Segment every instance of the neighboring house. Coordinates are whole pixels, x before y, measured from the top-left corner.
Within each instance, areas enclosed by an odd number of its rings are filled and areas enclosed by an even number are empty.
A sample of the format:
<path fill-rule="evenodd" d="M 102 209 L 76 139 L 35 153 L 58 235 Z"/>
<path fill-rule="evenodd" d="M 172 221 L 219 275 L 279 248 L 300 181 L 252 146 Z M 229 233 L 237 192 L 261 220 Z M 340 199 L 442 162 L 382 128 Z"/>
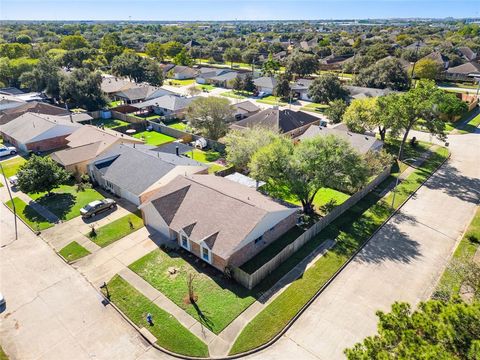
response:
<path fill-rule="evenodd" d="M 308 52 L 312 51 L 318 44 L 318 40 L 316 39 L 312 39 L 308 41 L 301 41 L 299 44 L 301 50 Z"/>
<path fill-rule="evenodd" d="M 232 105 L 235 109 L 235 119 L 240 120 L 246 118 L 259 112 L 260 111 L 260 107 L 259 107 L 255 104 L 247 100 Z"/>
<path fill-rule="evenodd" d="M 2 87 L 4 88 L 0 88 L 0 94 L 3 95 L 8 95 L 13 96 L 25 94 L 23 93 L 25 92 L 15 87 Z"/>
<path fill-rule="evenodd" d="M 137 109 L 155 113 L 156 114 L 167 117 L 183 118 L 186 110 L 189 105 L 196 98 L 194 97 L 188 98 L 180 96 L 172 95 L 168 94 L 168 95 L 161 96 L 147 101 L 134 104 L 131 106 Z"/>
<path fill-rule="evenodd" d="M 221 87 L 228 88 L 230 81 L 237 77 L 239 73 L 230 69 L 203 68 L 200 68 L 198 76 L 195 79 L 197 83 L 202 84 L 209 84 Z"/>
<path fill-rule="evenodd" d="M 320 118 L 302 111 L 285 110 L 281 110 L 274 108 L 270 108 L 259 112 L 247 118 L 234 123 L 229 127 L 233 129 L 239 129 L 252 128 L 257 126 L 269 129 L 295 137 L 301 135 L 310 125 L 319 124 L 321 119 Z"/>
<path fill-rule="evenodd" d="M 39 114 L 30 112 L 26 112 L 7 123 L 0 126 L 0 133 L 5 141 L 9 142 L 21 152 L 36 151 L 46 151 L 58 149 L 67 145 L 66 138 L 81 126 L 77 123 L 71 121 L 69 116 L 62 116 Z"/>
<path fill-rule="evenodd" d="M 480 77 L 480 64 L 476 62 L 469 62 L 464 64 L 457 66 L 449 68 L 445 73 L 446 79 L 456 81 L 474 81 L 476 77 Z"/>
<path fill-rule="evenodd" d="M 87 173 L 87 166 L 89 162 L 115 145 L 120 144 L 142 144 L 143 141 L 109 129 L 101 129 L 97 127 L 89 125 L 85 125 L 79 128 L 66 138 L 68 148 L 51 154 L 51 158 L 67 170 L 78 176 L 82 175 Z"/>
<path fill-rule="evenodd" d="M 335 55 L 333 54 L 328 56 L 321 60 L 320 59 L 319 66 L 320 70 L 338 70 L 342 68 L 344 64 L 350 61 L 353 61 L 353 54 L 341 55 Z"/>
<path fill-rule="evenodd" d="M 168 75 L 171 75 L 174 79 L 178 80 L 191 79 L 195 78 L 198 74 L 198 70 L 192 68 L 187 66 L 177 65 L 172 68 L 172 69 L 168 70 Z"/>
<path fill-rule="evenodd" d="M 137 87 L 135 83 L 129 80 L 124 79 L 109 75 L 103 75 L 102 78 L 101 89 L 107 96 L 111 97 L 114 93 L 126 90 L 133 87 Z"/>
<path fill-rule="evenodd" d="M 0 116 L 1 118 L 1 113 L 6 110 L 15 108 L 23 105 L 26 102 L 17 99 L 16 100 L 14 96 L 6 95 L 0 95 Z"/>
<path fill-rule="evenodd" d="M 193 160 L 185 156 L 178 156 L 173 154 L 158 152 L 155 153 L 148 151 L 137 149 L 132 146 L 121 144 L 114 147 L 100 156 L 98 156 L 88 164 L 88 172 L 93 182 L 105 189 L 120 197 L 124 198 L 136 205 L 140 205 L 142 199 L 178 175 L 183 174 L 191 174 L 207 172 L 206 165 Z"/>
<path fill-rule="evenodd" d="M 350 132 L 343 124 L 338 124 L 341 126 L 328 127 L 313 125 L 308 128 L 304 133 L 297 138 L 297 140 L 301 141 L 305 139 L 313 138 L 319 136 L 335 135 L 347 141 L 355 150 L 361 154 L 365 154 L 369 151 L 380 151 L 383 147 L 383 142 L 375 138 L 375 136 Z"/>
<path fill-rule="evenodd" d="M 298 79 L 292 86 L 291 88 L 294 93 L 294 97 L 296 97 L 301 100 L 310 101 L 311 101 L 310 97 L 308 95 L 308 90 L 313 81 L 312 79 Z"/>
<path fill-rule="evenodd" d="M 145 101 L 169 94 L 171 95 L 175 95 L 175 93 L 171 91 L 158 87 L 147 85 L 135 85 L 137 86 L 128 89 L 113 93 L 114 100 L 120 100 L 127 104 L 133 104 Z"/>
<path fill-rule="evenodd" d="M 275 88 L 277 84 L 277 79 L 274 77 L 261 77 L 259 78 L 253 80 L 253 81 L 257 88 L 258 92 L 264 92 L 265 94 L 272 95 L 274 92 Z"/>
<path fill-rule="evenodd" d="M 33 101 L 35 102 L 23 102 L 18 106 L 0 111 L 0 126 L 7 123 L 24 114 L 29 112 L 34 113 L 38 113 L 46 115 L 69 115 L 69 111 L 64 108 L 59 107 L 51 105 L 46 103 Z"/>
<path fill-rule="evenodd" d="M 362 99 L 367 98 L 384 96 L 388 94 L 394 92 L 398 92 L 387 88 L 388 89 L 381 89 L 365 87 L 355 86 L 345 86 L 345 89 L 348 91 L 350 99 Z"/>
<path fill-rule="evenodd" d="M 277 203 L 253 189 L 221 177 L 210 175 L 195 175 L 191 176 L 178 176 L 157 191 L 140 206 L 145 224 L 213 266 L 222 271 L 229 267 L 239 267 L 294 226 L 297 220 L 297 208 L 289 208 Z"/>
<path fill-rule="evenodd" d="M 478 59 L 478 53 L 475 52 L 470 48 L 466 46 L 462 47 L 459 47 L 458 49 L 458 53 L 467 61 L 474 61 Z"/>
<path fill-rule="evenodd" d="M 189 49 L 196 47 L 200 47 L 201 45 L 200 43 L 194 40 L 191 40 L 189 41 L 185 44 L 185 46 L 188 50 Z"/>
<path fill-rule="evenodd" d="M 440 52 L 439 51 L 435 51 L 427 55 L 420 59 L 420 60 L 429 59 L 434 61 L 440 66 L 444 69 L 447 69 L 449 66 L 449 62 L 448 57 L 447 57 Z"/>

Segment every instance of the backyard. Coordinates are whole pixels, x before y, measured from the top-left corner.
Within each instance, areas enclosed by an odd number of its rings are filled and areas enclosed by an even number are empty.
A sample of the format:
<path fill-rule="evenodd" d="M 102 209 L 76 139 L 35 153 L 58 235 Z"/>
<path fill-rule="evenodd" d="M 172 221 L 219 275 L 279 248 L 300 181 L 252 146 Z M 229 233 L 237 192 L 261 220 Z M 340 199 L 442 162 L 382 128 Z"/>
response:
<path fill-rule="evenodd" d="M 192 254 L 180 253 L 172 250 L 168 252 L 159 249 L 153 251 L 129 266 L 129 268 L 135 272 L 179 306 L 213 332 L 217 334 L 222 330 L 242 312 L 256 300 L 252 293 L 232 280 L 228 280 L 218 271 L 199 260 Z M 194 292 L 198 298 L 194 305 L 188 303 L 188 296 L 187 279 L 190 273 L 194 276 L 193 284 Z M 171 275 L 171 269 L 175 269 L 175 273 Z"/>
<path fill-rule="evenodd" d="M 88 188 L 83 191 L 77 191 L 77 187 L 74 185 L 62 185 L 52 191 L 51 195 L 47 195 L 46 193 L 27 194 L 40 205 L 44 206 L 54 214 L 61 220 L 67 221 L 80 215 L 80 209 L 89 203 L 95 200 L 100 200 L 104 198 L 101 194 L 92 188 Z"/>
<path fill-rule="evenodd" d="M 180 120 L 164 124 L 174 129 L 182 131 L 186 131 L 187 127 L 187 124 L 184 122 Z"/>
<path fill-rule="evenodd" d="M 208 348 L 204 343 L 181 324 L 170 314 L 160 308 L 144 296 L 118 275 L 115 275 L 108 283 L 108 291 L 110 296 L 110 300 L 136 325 L 140 328 L 144 327 L 157 338 L 157 344 L 162 347 L 170 351 L 180 354 L 196 357 L 204 357 L 208 356 Z M 146 320 L 146 316 L 149 312 L 152 316 L 153 320 L 153 325 L 148 324 Z"/>
<path fill-rule="evenodd" d="M 192 153 L 187 153 L 186 155 L 197 161 L 208 164 L 209 166 L 209 173 L 213 173 L 217 171 L 225 169 L 226 167 L 216 162 L 221 157 L 220 153 L 212 150 L 202 151 L 204 150 L 194 149 Z"/>
<path fill-rule="evenodd" d="M 143 221 L 141 214 L 138 212 L 127 215 L 99 228 L 95 229 L 95 235 L 91 232 L 85 235 L 88 237 L 95 243 L 101 247 L 105 247 L 118 240 L 128 235 L 144 226 Z"/>
<path fill-rule="evenodd" d="M 44 230 L 53 226 L 54 224 L 51 223 L 40 214 L 31 206 L 25 203 L 24 201 L 17 197 L 13 197 L 13 202 L 10 200 L 5 203 L 13 212 L 13 205 L 15 205 L 16 214 L 34 231 L 40 231 Z"/>
<path fill-rule="evenodd" d="M 59 253 L 63 258 L 69 262 L 69 263 L 79 259 L 90 254 L 90 252 L 82 246 L 75 241 L 73 241 L 67 245 L 59 251 Z"/>
<path fill-rule="evenodd" d="M 96 119 L 91 121 L 92 125 L 97 126 L 102 126 L 106 128 L 113 129 L 123 126 L 128 126 L 130 123 L 121 120 L 119 119 L 111 118 L 109 119 Z"/>
<path fill-rule="evenodd" d="M 158 146 L 167 143 L 172 142 L 176 140 L 175 138 L 155 131 L 144 131 L 137 133 L 132 136 L 139 139 L 141 139 L 146 142 L 145 143 L 149 145 Z"/>

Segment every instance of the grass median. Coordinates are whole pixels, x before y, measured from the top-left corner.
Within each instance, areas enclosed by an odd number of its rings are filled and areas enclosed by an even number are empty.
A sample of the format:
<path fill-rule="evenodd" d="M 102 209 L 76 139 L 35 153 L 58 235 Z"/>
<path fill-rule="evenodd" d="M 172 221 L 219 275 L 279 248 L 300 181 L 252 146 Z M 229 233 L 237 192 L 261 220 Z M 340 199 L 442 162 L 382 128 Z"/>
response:
<path fill-rule="evenodd" d="M 157 338 L 157 344 L 162 347 L 175 353 L 195 357 L 208 357 L 208 349 L 207 345 L 194 335 L 170 314 L 160 308 L 139 292 L 120 276 L 116 275 L 108 282 L 108 290 L 110 295 L 110 299 L 128 318 L 140 328 L 145 327 Z M 153 326 L 149 325 L 146 320 L 146 316 L 149 312 L 152 316 L 153 320 Z"/>
<path fill-rule="evenodd" d="M 281 266 L 293 266 L 288 262 L 300 261 L 319 244 L 328 239 L 336 239 L 338 243 L 311 267 L 303 273 L 302 277 L 293 282 L 290 286 L 266 307 L 245 327 L 236 340 L 229 354 L 238 354 L 258 347 L 268 342 L 284 328 L 288 323 L 333 275 L 369 238 L 388 218 L 393 211 L 391 207 L 391 194 L 384 198 L 379 198 L 375 193 L 370 193 L 342 216 L 332 223 L 313 239 L 302 247 L 297 253 Z M 398 186 L 395 200 L 395 209 L 414 192 L 442 162 L 448 155 L 448 150 L 444 148 L 438 148 L 436 152 L 420 167 Z"/>
<path fill-rule="evenodd" d="M 90 254 L 90 252 L 78 243 L 75 241 L 73 241 L 67 245 L 59 251 L 59 254 L 69 262 L 71 262 L 79 259 Z"/>

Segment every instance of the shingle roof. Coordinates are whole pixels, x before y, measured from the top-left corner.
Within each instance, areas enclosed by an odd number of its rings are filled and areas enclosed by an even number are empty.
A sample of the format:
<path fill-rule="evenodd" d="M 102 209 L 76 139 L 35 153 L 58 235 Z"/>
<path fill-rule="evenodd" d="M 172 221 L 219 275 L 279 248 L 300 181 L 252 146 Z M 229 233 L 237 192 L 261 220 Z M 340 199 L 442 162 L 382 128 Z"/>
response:
<path fill-rule="evenodd" d="M 176 231 L 186 229 L 190 232 L 189 239 L 198 243 L 205 241 L 208 247 L 218 255 L 226 258 L 234 252 L 236 248 L 269 213 L 273 212 L 289 210 L 285 212 L 285 217 L 296 211 L 279 204 L 254 190 L 221 177 L 206 175 L 193 175 L 188 177 L 179 176 L 160 188 L 150 202 L 170 227 Z"/>
<path fill-rule="evenodd" d="M 315 125 L 312 125 L 297 139 L 302 140 L 319 136 L 323 136 L 332 135 L 337 136 L 349 142 L 352 147 L 357 150 L 360 154 L 364 154 L 371 150 L 377 150 L 381 149 L 383 145 L 382 141 L 378 140 L 373 136 L 355 133 L 348 131 L 341 127 L 339 128 L 329 128 Z"/>
<path fill-rule="evenodd" d="M 116 92 L 125 90 L 135 86 L 137 85 L 133 82 L 128 80 L 115 77 L 111 76 L 103 76 L 102 79 L 101 87 L 102 91 L 108 94 L 114 93 Z"/>
<path fill-rule="evenodd" d="M 247 112 L 254 112 L 259 110 L 260 108 L 255 104 L 247 100 L 246 101 L 240 102 L 233 105 L 236 108 L 240 110 L 243 110 Z"/>
<path fill-rule="evenodd" d="M 261 77 L 254 80 L 253 79 L 254 84 L 258 87 L 272 88 L 273 89 L 277 85 L 277 81 L 275 77 Z"/>
<path fill-rule="evenodd" d="M 239 121 L 233 124 L 232 127 L 252 127 L 259 126 L 280 131 L 281 132 L 286 133 L 309 124 L 319 121 L 319 118 L 302 111 L 285 110 L 281 110 L 270 108 Z"/>
<path fill-rule="evenodd" d="M 17 107 L 8 109 L 1 112 L 0 119 L 0 125 L 5 124 L 19 116 L 20 116 L 28 112 L 45 114 L 46 115 L 68 115 L 69 113 L 66 109 L 55 106 L 45 103 L 34 101 L 25 103 Z"/>
<path fill-rule="evenodd" d="M 140 109 L 152 106 L 167 109 L 171 111 L 179 111 L 184 109 L 196 98 L 187 98 L 179 96 L 167 94 L 150 100 L 130 105 L 136 108 Z"/>
<path fill-rule="evenodd" d="M 452 67 L 447 70 L 448 73 L 455 74 L 466 74 L 464 75 L 473 74 L 480 74 L 480 64 L 479 64 L 475 62 L 469 62 L 458 66 Z"/>
<path fill-rule="evenodd" d="M 462 47 L 459 47 L 458 50 L 461 54 L 463 56 L 469 61 L 470 61 L 474 60 L 477 56 L 477 54 L 470 48 L 466 46 Z"/>
<path fill-rule="evenodd" d="M 359 99 L 359 98 L 376 97 L 383 96 L 396 91 L 392 91 L 391 89 L 381 89 L 365 87 L 355 86 L 345 86 L 346 89 L 349 93 L 352 98 Z"/>
<path fill-rule="evenodd" d="M 115 93 L 115 95 L 130 100 L 130 101 L 145 100 L 156 98 L 165 95 L 170 94 L 174 94 L 173 92 L 165 89 L 148 85 L 136 85 L 138 86 L 123 90 Z"/>

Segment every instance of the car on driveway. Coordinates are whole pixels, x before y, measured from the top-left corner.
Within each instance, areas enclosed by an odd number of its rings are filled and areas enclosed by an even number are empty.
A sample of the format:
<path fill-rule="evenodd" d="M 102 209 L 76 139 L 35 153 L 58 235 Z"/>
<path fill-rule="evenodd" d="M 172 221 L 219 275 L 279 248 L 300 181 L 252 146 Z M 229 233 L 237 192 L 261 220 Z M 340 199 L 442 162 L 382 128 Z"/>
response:
<path fill-rule="evenodd" d="M 15 175 L 14 175 L 10 177 L 9 176 L 8 180 L 12 187 L 14 187 L 18 185 L 18 177 Z"/>
<path fill-rule="evenodd" d="M 0 157 L 10 156 L 11 155 L 15 155 L 17 152 L 16 148 L 11 146 L 5 146 L 1 145 L 0 148 Z"/>
<path fill-rule="evenodd" d="M 90 218 L 96 216 L 97 214 L 107 210 L 112 209 L 116 207 L 116 202 L 112 199 L 106 198 L 108 199 L 98 200 L 91 202 L 84 207 L 80 209 L 80 213 L 83 218 Z"/>

